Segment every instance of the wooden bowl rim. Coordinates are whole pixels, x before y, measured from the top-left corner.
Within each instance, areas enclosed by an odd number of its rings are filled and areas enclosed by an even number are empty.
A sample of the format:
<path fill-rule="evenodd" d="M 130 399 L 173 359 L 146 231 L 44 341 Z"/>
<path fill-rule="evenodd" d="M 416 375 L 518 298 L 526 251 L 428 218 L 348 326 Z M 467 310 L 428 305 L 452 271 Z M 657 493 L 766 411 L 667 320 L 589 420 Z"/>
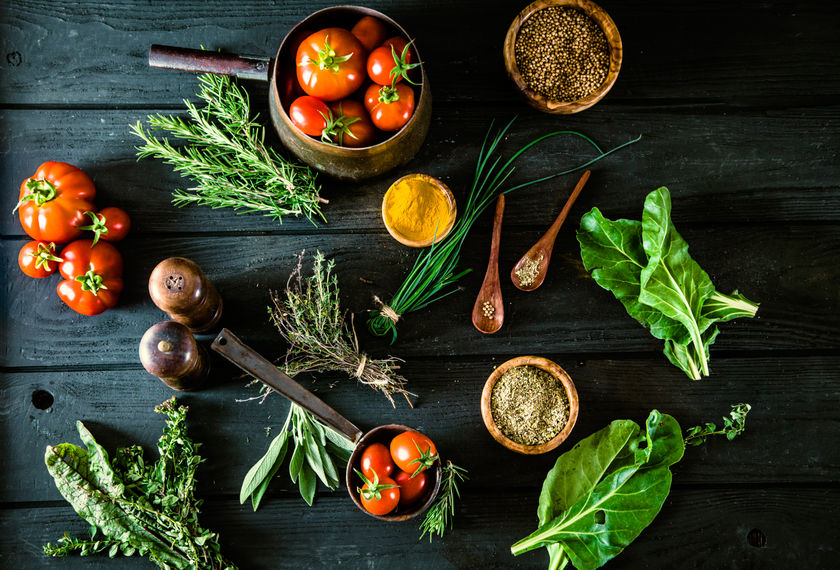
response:
<path fill-rule="evenodd" d="M 299 138 L 311 141 L 313 149 L 339 156 L 351 156 L 363 154 L 359 151 L 388 150 L 383 145 L 390 145 L 405 137 L 412 127 L 418 120 L 418 110 L 421 101 L 428 88 L 428 80 L 423 61 L 416 43 L 411 44 L 418 61 L 421 76 L 420 93 L 415 99 L 415 109 L 409 121 L 401 128 L 385 139 L 374 145 L 353 148 L 327 144 L 306 134 L 292 122 L 280 96 L 278 78 L 281 54 L 286 46 L 287 42 L 308 22 L 317 17 L 321 17 L 332 12 L 343 11 L 356 12 L 362 16 L 372 16 L 382 20 L 396 29 L 403 38 L 411 40 L 411 37 L 401 25 L 391 18 L 383 13 L 368 7 L 353 5 L 338 5 L 320 9 L 310 14 L 298 22 L 285 36 L 279 46 L 275 58 L 275 64 L 271 72 L 272 86 L 270 96 L 279 111 L 282 119 Z"/>
<path fill-rule="evenodd" d="M 610 91 L 618 77 L 623 59 L 623 44 L 616 24 L 605 10 L 591 0 L 535 0 L 516 15 L 507 32 L 503 48 L 504 61 L 509 76 L 519 91 L 533 107 L 543 112 L 554 114 L 571 114 L 585 110 L 597 103 Z M 515 40 L 521 26 L 529 17 L 539 10 L 556 6 L 578 9 L 599 25 L 606 37 L 610 48 L 610 67 L 606 78 L 598 89 L 584 98 L 568 102 L 556 101 L 534 91 L 527 86 L 520 73 L 515 59 Z"/>
<path fill-rule="evenodd" d="M 485 426 L 496 441 L 511 450 L 521 454 L 534 455 L 545 453 L 556 448 L 567 439 L 577 420 L 579 408 L 579 400 L 575 385 L 571 378 L 565 370 L 553 361 L 543 357 L 529 355 L 513 358 L 499 365 L 490 375 L 484 385 L 481 398 L 481 412 Z M 550 440 L 542 444 L 530 446 L 515 442 L 507 437 L 499 428 L 493 418 L 491 407 L 491 399 L 493 387 L 500 377 L 509 369 L 525 365 L 529 365 L 537 367 L 547 372 L 559 380 L 565 388 L 569 402 L 569 417 L 562 430 Z"/>
<path fill-rule="evenodd" d="M 409 511 L 383 515 L 376 515 L 369 512 L 362 506 L 361 501 L 355 490 L 357 477 L 353 468 L 360 468 L 359 463 L 364 449 L 371 443 L 383 442 L 377 438 L 382 431 L 391 430 L 398 431 L 420 431 L 415 428 L 400 424 L 385 424 L 374 428 L 369 431 L 357 442 L 356 446 L 347 463 L 345 478 L 345 484 L 348 492 L 353 502 L 362 512 L 374 518 L 388 522 L 401 522 L 409 520 L 426 511 L 438 496 L 442 480 L 442 473 L 441 460 L 439 459 L 432 468 L 434 475 L 434 480 L 426 500 L 413 506 Z"/>
<path fill-rule="evenodd" d="M 440 180 L 427 174 L 417 173 L 410 173 L 399 178 L 390 185 L 383 196 L 381 209 L 383 222 L 389 234 L 396 240 L 404 245 L 411 247 L 422 248 L 430 245 L 435 241 L 439 242 L 448 236 L 454 226 L 457 216 L 457 206 L 455 198 L 448 186 Z M 450 214 L 446 225 L 441 233 L 427 240 L 412 240 L 402 235 L 394 228 L 390 225 L 386 212 L 386 204 L 387 196 L 398 183 L 411 178 L 418 178 L 427 182 L 439 189 L 447 200 L 450 207 Z"/>

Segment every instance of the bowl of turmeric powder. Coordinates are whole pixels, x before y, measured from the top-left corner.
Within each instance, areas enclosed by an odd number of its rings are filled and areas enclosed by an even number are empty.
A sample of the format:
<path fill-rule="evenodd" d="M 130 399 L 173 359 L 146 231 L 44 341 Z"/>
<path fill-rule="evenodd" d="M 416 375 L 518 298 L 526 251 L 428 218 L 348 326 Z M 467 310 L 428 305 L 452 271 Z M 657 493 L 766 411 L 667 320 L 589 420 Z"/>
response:
<path fill-rule="evenodd" d="M 391 236 L 402 244 L 412 247 L 426 247 L 445 238 L 453 228 L 457 213 L 456 203 L 453 194 L 443 182 L 428 175 L 416 173 L 404 176 L 393 183 L 385 193 L 382 204 L 382 215 L 385 226 Z"/>

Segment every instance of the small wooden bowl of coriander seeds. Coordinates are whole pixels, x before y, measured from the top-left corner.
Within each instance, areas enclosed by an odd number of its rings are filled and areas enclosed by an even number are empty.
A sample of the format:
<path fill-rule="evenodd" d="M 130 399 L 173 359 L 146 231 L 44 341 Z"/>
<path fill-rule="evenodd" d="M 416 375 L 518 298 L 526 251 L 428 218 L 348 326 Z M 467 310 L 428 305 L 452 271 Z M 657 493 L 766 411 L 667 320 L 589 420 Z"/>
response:
<path fill-rule="evenodd" d="M 507 448 L 518 453 L 532 455 L 545 453 L 558 447 L 569 435 L 577 420 L 579 405 L 577 392 L 574 384 L 565 370 L 551 360 L 535 356 L 521 356 L 507 361 L 495 369 L 486 382 L 482 393 L 481 404 L 482 417 L 486 427 L 495 440 Z"/>
<path fill-rule="evenodd" d="M 587 109 L 602 99 L 614 84 L 618 76 L 623 56 L 622 41 L 615 23 L 601 7 L 589 0 L 536 0 L 518 14 L 508 30 L 504 44 L 504 58 L 508 75 L 531 106 L 541 111 L 554 114 L 571 114 Z"/>

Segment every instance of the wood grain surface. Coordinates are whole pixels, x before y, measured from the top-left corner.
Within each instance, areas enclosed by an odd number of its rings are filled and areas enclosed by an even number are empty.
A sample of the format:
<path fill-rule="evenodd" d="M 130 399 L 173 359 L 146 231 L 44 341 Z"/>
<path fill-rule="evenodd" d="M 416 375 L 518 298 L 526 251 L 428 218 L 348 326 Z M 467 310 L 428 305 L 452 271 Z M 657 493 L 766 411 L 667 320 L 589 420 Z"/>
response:
<path fill-rule="evenodd" d="M 282 287 L 301 249 L 335 258 L 344 307 L 355 314 L 362 346 L 372 355 L 392 354 L 406 360 L 401 371 L 419 397 L 416 409 L 392 408 L 382 396 L 337 375 L 300 378 L 306 386 L 364 430 L 387 422 L 413 425 L 432 436 L 443 454 L 471 471 L 453 531 L 442 540 L 418 541 L 417 522 L 384 524 L 360 513 L 342 490 L 319 489 L 314 506 L 308 509 L 287 479 L 277 478 L 258 513 L 236 501 L 243 476 L 282 425 L 289 405 L 282 397 L 240 403 L 257 392 L 232 366 L 214 356 L 210 389 L 178 396 L 190 406 L 189 429 L 207 460 L 197 472 L 206 525 L 220 533 L 225 552 L 243 568 L 540 568 L 548 558 L 540 551 L 512 559 L 508 546 L 535 529 L 539 486 L 558 455 L 615 418 L 642 421 L 652 407 L 671 414 L 685 427 L 717 420 L 737 401 L 753 404 L 744 436 L 691 449 L 674 469 L 674 487 L 660 515 L 609 568 L 828 568 L 836 565 L 840 474 L 838 388 L 840 309 L 840 74 L 836 73 L 840 3 L 825 1 L 662 2 L 602 0 L 621 33 L 625 55 L 619 80 L 603 101 L 575 116 L 551 117 L 527 108 L 506 76 L 501 53 L 505 30 L 527 2 L 376 0 L 364 3 L 400 21 L 421 47 L 433 97 L 431 132 L 418 155 L 405 167 L 357 185 L 322 178 L 328 222 L 316 228 L 304 219 L 283 221 L 200 207 L 174 208 L 169 193 L 187 182 L 156 159 L 137 162 L 129 126 L 155 113 L 180 113 L 197 88 L 193 75 L 147 67 L 148 47 L 156 43 L 270 57 L 290 27 L 328 1 L 115 0 L 9 0 L 0 4 L 0 212 L 0 261 L 5 279 L 0 291 L 0 568 L 150 568 L 145 559 L 45 558 L 40 547 L 67 531 L 83 536 L 87 526 L 61 497 L 42 462 L 45 445 L 78 441 L 73 422 L 81 418 L 108 450 L 137 441 L 152 455 L 164 421 L 151 408 L 174 393 L 140 366 L 137 346 L 145 329 L 166 317 L 147 297 L 147 277 L 158 261 L 176 254 L 197 261 L 225 299 L 224 325 L 267 356 L 280 357 L 285 348 L 265 317 L 269 290 Z M 592 177 L 560 233 L 545 284 L 535 293 L 519 292 L 504 278 L 505 326 L 489 338 L 472 329 L 470 313 L 486 262 L 493 212 L 480 218 L 463 249 L 462 266 L 475 270 L 460 282 L 463 290 L 401 321 L 394 346 L 363 329 L 374 295 L 387 298 L 399 286 L 418 253 L 389 238 L 381 220 L 381 197 L 392 181 L 414 171 L 440 178 L 463 205 L 484 133 L 492 120 L 505 122 L 517 114 L 517 121 L 502 146 L 509 152 L 549 130 L 579 130 L 609 148 L 642 134 L 642 141 L 593 166 Z M 672 191 L 674 223 L 720 291 L 738 290 L 761 304 L 757 319 L 727 322 L 711 352 L 712 376 L 694 383 L 665 360 L 660 345 L 583 272 L 573 230 L 582 214 L 596 205 L 609 217 L 640 218 L 645 193 L 665 184 Z M 96 182 L 99 206 L 122 206 L 133 218 L 132 234 L 118 246 L 125 258 L 126 288 L 118 307 L 92 319 L 72 313 L 55 295 L 56 278 L 34 281 L 19 273 L 15 257 L 27 238 L 13 214 L 20 182 L 46 160 L 66 160 L 86 170 Z M 523 457 L 498 446 L 483 426 L 478 405 L 483 384 L 496 365 L 521 354 L 544 355 L 567 369 L 580 395 L 580 416 L 568 440 L 546 456 Z M 557 215 L 578 177 L 574 174 L 508 195 L 499 256 L 503 276 Z M 558 136 L 519 160 L 513 181 L 537 178 L 581 162 L 594 154 L 579 140 Z M 255 110 L 268 126 L 267 85 L 246 83 Z M 268 141 L 279 145 L 269 125 Z"/>

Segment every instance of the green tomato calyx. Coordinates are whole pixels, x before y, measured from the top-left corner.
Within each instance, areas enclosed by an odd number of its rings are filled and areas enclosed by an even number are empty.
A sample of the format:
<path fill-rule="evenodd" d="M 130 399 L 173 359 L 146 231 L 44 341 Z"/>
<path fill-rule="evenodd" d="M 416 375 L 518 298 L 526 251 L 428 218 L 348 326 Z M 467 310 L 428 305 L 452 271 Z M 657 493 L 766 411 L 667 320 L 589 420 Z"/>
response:
<path fill-rule="evenodd" d="M 83 291 L 88 291 L 97 296 L 100 290 L 108 290 L 107 286 L 104 285 L 102 276 L 95 274 L 91 268 L 88 272 L 83 275 L 75 277 L 75 280 L 80 283 Z"/>

